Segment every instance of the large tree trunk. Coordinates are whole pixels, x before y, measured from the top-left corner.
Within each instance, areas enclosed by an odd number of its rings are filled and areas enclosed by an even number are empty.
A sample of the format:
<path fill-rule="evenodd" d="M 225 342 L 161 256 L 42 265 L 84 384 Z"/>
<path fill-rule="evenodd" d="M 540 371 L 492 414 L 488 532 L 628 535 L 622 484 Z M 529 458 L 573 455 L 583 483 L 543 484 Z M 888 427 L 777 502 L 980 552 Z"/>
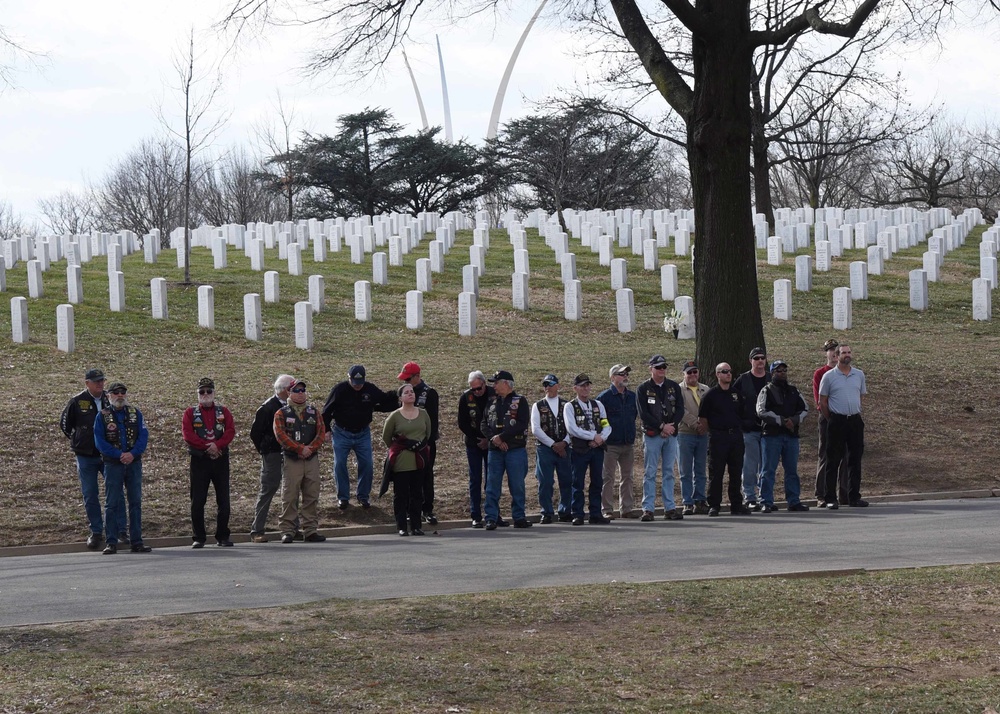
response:
<path fill-rule="evenodd" d="M 694 104 L 688 125 L 688 155 L 694 195 L 696 246 L 694 267 L 697 344 L 697 361 L 710 373 L 718 362 L 729 362 L 737 372 L 745 367 L 750 348 L 764 345 L 757 279 L 750 183 L 751 117 L 750 104 L 751 48 L 748 44 L 749 28 L 748 5 L 744 2 L 699 0 L 698 6 L 711 5 L 716 29 L 709 38 L 694 37 L 693 50 L 695 80 Z"/>

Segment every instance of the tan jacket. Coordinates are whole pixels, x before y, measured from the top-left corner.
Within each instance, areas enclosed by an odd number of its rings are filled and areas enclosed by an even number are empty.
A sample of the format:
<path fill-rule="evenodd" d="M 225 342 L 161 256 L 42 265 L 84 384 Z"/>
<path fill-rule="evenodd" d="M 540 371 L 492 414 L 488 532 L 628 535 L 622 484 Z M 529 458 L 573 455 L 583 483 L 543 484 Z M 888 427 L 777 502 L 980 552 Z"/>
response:
<path fill-rule="evenodd" d="M 679 434 L 697 435 L 698 416 L 699 406 L 696 402 L 692 391 L 685 383 L 681 382 L 680 387 L 682 393 L 684 406 L 684 415 L 679 426 Z M 706 384 L 698 383 L 697 388 L 699 399 L 703 399 L 709 388 Z"/>

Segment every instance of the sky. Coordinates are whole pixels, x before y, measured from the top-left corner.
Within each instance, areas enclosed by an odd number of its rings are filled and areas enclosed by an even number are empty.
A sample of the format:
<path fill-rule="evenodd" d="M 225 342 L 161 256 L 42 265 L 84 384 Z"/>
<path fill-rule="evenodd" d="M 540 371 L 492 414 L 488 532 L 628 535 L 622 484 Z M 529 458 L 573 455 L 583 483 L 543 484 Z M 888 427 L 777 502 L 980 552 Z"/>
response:
<path fill-rule="evenodd" d="M 0 22 L 6 32 L 40 55 L 34 63 L 19 62 L 11 86 L 0 92 L 0 198 L 28 219 L 39 219 L 37 200 L 96 181 L 118 159 L 144 139 L 164 132 L 163 120 L 178 125 L 176 74 L 172 63 L 193 27 L 197 52 L 204 53 L 205 64 L 222 55 L 228 44 L 212 27 L 228 4 L 222 0 L 0 0 Z M 301 70 L 320 35 L 308 27 L 268 28 L 261 36 L 242 38 L 237 52 L 226 56 L 217 106 L 228 119 L 211 148 L 219 153 L 236 145 L 254 146 L 255 127 L 276 121 L 276 96 L 294 110 L 297 130 L 333 134 L 337 116 L 370 107 L 386 107 L 411 132 L 421 127 L 413 89 L 400 57 L 392 60 L 383 76 L 357 87 L 328 74 L 308 79 Z M 434 33 L 439 35 L 445 63 L 454 135 L 477 142 L 485 136 L 492 104 L 504 67 L 535 6 L 533 2 L 513 11 L 502 11 L 494 18 L 467 20 L 459 28 L 424 25 L 406 49 L 432 126 L 445 123 Z M 1000 114 L 1000 94 L 995 89 L 1000 63 L 996 50 L 999 16 L 996 21 L 946 33 L 940 45 L 890 59 L 886 66 L 902 71 L 915 107 L 939 101 L 953 117 L 975 123 Z M 587 81 L 588 67 L 577 54 L 583 40 L 551 15 L 542 15 L 522 50 L 505 99 L 501 122 L 532 112 L 532 102 Z"/>

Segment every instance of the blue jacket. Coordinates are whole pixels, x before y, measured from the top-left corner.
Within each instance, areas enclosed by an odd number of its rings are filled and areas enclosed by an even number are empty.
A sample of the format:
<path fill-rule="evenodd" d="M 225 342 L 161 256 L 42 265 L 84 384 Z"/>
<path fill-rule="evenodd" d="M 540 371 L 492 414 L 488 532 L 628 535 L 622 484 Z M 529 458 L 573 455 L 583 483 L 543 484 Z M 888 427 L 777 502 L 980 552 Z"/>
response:
<path fill-rule="evenodd" d="M 141 413 L 137 408 L 127 406 L 119 410 L 109 407 L 117 425 L 117 432 L 111 437 L 115 443 L 109 441 L 102 411 L 98 411 L 95 421 L 94 430 L 94 437 L 97 448 L 105 458 L 114 461 L 119 460 L 123 452 L 121 439 L 125 432 L 127 409 L 134 409 L 136 414 L 137 428 L 137 433 L 134 445 L 130 452 L 137 460 L 146 449 L 148 441 L 148 432 Z"/>
<path fill-rule="evenodd" d="M 606 443 L 613 445 L 629 445 L 634 443 L 636 438 L 636 423 L 638 411 L 635 393 L 626 387 L 625 391 L 619 394 L 613 385 L 598 394 L 597 398 L 605 407 L 607 418 L 612 428 L 611 434 Z"/>

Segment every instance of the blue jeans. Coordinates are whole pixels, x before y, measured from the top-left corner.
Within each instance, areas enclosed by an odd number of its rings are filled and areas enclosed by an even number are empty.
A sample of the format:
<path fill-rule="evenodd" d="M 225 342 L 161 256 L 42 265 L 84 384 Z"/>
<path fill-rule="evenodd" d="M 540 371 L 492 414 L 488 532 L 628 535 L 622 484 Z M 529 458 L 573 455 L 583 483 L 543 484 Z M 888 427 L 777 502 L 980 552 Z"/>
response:
<path fill-rule="evenodd" d="M 538 497 L 541 513 L 547 515 L 554 515 L 553 501 L 554 477 L 558 477 L 559 499 L 558 513 L 563 515 L 571 511 L 573 479 L 573 469 L 568 446 L 566 454 L 560 458 L 552 448 L 539 443 L 536 450 L 536 466 L 535 475 L 538 482 Z"/>
<path fill-rule="evenodd" d="M 484 489 L 484 472 L 487 468 L 488 451 L 480 449 L 476 446 L 466 446 L 466 453 L 469 469 L 469 481 L 470 515 L 473 520 L 482 520 L 483 513 L 482 508 Z"/>
<path fill-rule="evenodd" d="M 604 449 L 593 448 L 583 453 L 578 453 L 574 451 L 571 455 L 572 469 L 572 516 L 577 517 L 582 517 L 584 513 L 584 489 L 588 467 L 590 471 L 590 481 L 588 493 L 589 509 L 589 515 L 593 517 L 600 517 L 602 513 L 602 501 Z"/>
<path fill-rule="evenodd" d="M 499 501 L 505 470 L 507 474 L 508 487 L 511 497 L 511 513 L 514 521 L 525 520 L 525 480 L 527 472 L 527 450 L 522 448 L 512 448 L 505 452 L 498 449 L 489 449 L 485 507 L 485 520 L 496 522 L 499 518 Z"/>
<path fill-rule="evenodd" d="M 789 505 L 795 505 L 800 503 L 800 480 L 797 470 L 797 466 L 799 454 L 799 438 L 784 434 L 764 437 L 762 441 L 763 467 L 760 490 L 761 502 L 772 506 L 774 502 L 774 488 L 778 463 L 780 458 L 784 473 L 784 487 L 786 500 Z"/>
<path fill-rule="evenodd" d="M 335 461 L 334 468 L 338 500 L 345 501 L 350 500 L 350 484 L 348 470 L 348 459 L 350 452 L 354 451 L 358 466 L 357 501 L 362 502 L 369 502 L 372 485 L 373 472 L 371 430 L 367 427 L 359 432 L 351 432 L 334 425 L 332 431 L 332 437 Z"/>
<path fill-rule="evenodd" d="M 662 467 L 662 496 L 665 513 L 674 510 L 676 506 L 674 499 L 674 466 L 677 460 L 678 448 L 678 443 L 675 437 L 652 436 L 644 435 L 644 470 L 642 510 L 651 512 L 655 510 L 656 483 L 657 471 Z"/>
<path fill-rule="evenodd" d="M 104 532 L 104 522 L 99 490 L 99 480 L 98 475 L 106 473 L 102 456 L 93 457 L 76 455 L 76 460 L 81 487 L 88 523 L 91 533 L 100 535 Z M 122 509 L 117 529 L 113 529 L 116 535 L 126 530 L 126 514 Z M 106 481 L 105 486 L 106 495 L 109 493 Z"/>
<path fill-rule="evenodd" d="M 125 519 L 125 500 L 123 496 L 123 486 L 127 495 L 129 530 L 129 540 L 132 545 L 142 544 L 141 517 L 142 459 L 137 457 L 130 465 L 108 461 L 104 463 L 105 479 L 107 501 L 105 522 L 109 524 L 114 523 L 122 523 Z M 118 544 L 119 529 L 108 527 L 106 537 L 108 544 Z"/>
<path fill-rule="evenodd" d="M 678 455 L 679 473 L 681 484 L 682 500 L 684 505 L 692 505 L 697 502 L 706 501 L 707 465 L 707 457 L 709 437 L 707 433 L 703 435 L 689 434 L 681 434 L 677 435 L 678 443 Z"/>
<path fill-rule="evenodd" d="M 744 501 L 749 503 L 758 501 L 757 491 L 759 487 L 762 470 L 761 446 L 762 432 L 743 432 L 744 444 L 744 456 L 742 474 L 743 491 Z"/>

